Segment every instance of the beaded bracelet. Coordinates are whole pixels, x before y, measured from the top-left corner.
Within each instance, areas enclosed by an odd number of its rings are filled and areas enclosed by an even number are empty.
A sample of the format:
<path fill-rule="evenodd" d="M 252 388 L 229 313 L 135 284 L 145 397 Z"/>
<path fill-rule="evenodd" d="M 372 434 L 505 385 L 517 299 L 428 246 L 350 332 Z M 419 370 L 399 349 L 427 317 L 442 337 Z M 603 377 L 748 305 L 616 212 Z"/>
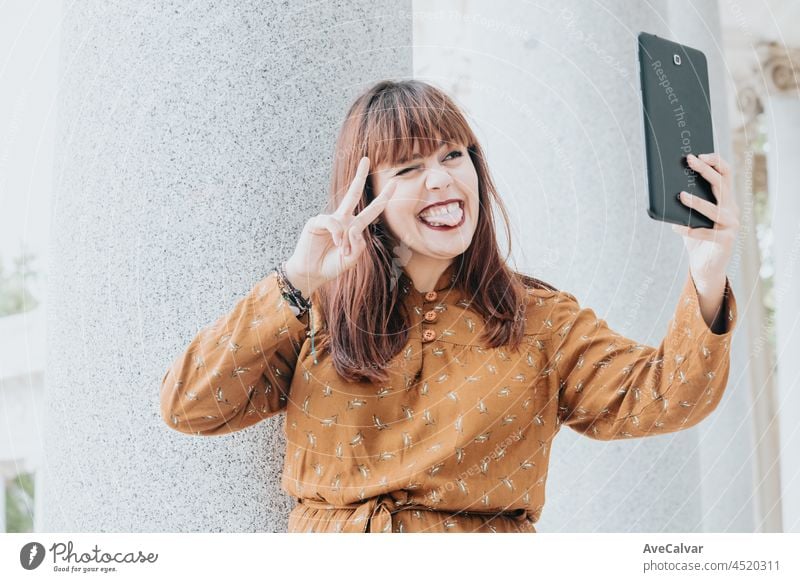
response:
<path fill-rule="evenodd" d="M 285 263 L 280 263 L 272 269 L 276 272 L 280 290 L 282 297 L 286 300 L 296 317 L 300 318 L 307 312 L 309 312 L 309 323 L 311 330 L 312 353 L 314 360 L 314 364 L 318 364 L 314 343 L 314 333 L 313 312 L 310 299 L 303 297 L 302 292 L 295 287 L 288 279 L 285 272 Z"/>
<path fill-rule="evenodd" d="M 294 310 L 298 318 L 304 315 L 311 307 L 310 299 L 303 297 L 302 292 L 295 287 L 288 279 L 285 272 L 285 264 L 281 263 L 274 268 L 278 275 L 278 279 L 281 289 L 281 294 L 297 311 Z"/>

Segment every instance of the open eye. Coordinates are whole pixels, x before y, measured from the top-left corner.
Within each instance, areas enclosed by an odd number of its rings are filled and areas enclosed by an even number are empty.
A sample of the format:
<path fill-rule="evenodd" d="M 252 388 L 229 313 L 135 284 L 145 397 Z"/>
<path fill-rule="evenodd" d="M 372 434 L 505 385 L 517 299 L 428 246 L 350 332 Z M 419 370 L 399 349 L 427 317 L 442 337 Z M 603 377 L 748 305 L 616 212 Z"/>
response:
<path fill-rule="evenodd" d="M 456 150 L 452 151 L 447 155 L 445 159 L 446 159 L 455 154 L 454 159 L 463 155 L 461 151 L 459 150 Z"/>

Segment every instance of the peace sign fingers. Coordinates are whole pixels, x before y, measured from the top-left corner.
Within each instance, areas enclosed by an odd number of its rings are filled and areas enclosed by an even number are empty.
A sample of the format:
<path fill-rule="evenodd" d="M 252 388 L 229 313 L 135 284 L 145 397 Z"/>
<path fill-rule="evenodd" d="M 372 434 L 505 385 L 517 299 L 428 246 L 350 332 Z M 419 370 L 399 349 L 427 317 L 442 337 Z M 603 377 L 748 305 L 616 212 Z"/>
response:
<path fill-rule="evenodd" d="M 383 189 L 379 196 L 378 196 L 354 218 L 348 227 L 343 238 L 347 239 L 348 244 L 345 249 L 345 255 L 349 255 L 350 247 L 356 247 L 363 243 L 364 239 L 362 232 L 370 224 L 383 212 L 396 189 L 397 183 L 395 180 L 390 180 Z"/>
<path fill-rule="evenodd" d="M 370 162 L 369 158 L 363 157 L 360 161 L 354 178 L 347 192 L 339 206 L 333 214 L 340 218 L 352 217 L 353 212 L 359 201 L 363 193 L 367 177 L 369 173 Z"/>
<path fill-rule="evenodd" d="M 396 188 L 397 182 L 391 179 L 386 185 L 381 193 L 365 208 L 357 216 L 351 223 L 349 228 L 358 232 L 363 231 L 366 226 L 374 221 L 375 218 L 384 210 Z"/>

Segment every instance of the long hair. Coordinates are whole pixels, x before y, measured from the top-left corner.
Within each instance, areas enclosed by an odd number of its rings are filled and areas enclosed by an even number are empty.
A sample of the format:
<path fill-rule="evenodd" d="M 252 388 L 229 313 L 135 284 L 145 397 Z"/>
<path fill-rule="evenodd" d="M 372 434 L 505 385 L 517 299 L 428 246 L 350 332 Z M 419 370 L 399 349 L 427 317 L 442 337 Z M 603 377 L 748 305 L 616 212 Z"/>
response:
<path fill-rule="evenodd" d="M 491 347 L 507 346 L 516 351 L 523 338 L 524 320 L 517 315 L 525 308 L 527 288 L 556 289 L 547 283 L 511 270 L 499 253 L 491 202 L 495 203 L 502 213 L 508 242 L 508 257 L 512 249 L 508 214 L 492 180 L 482 149 L 461 111 L 444 92 L 424 82 L 412 80 L 394 82 L 389 80 L 377 83 L 358 97 L 349 110 L 336 141 L 329 199 L 326 212 L 331 213 L 338 207 L 355 176 L 360 158 L 368 155 L 372 170 L 384 162 L 393 164 L 412 158 L 415 142 L 420 154 L 427 157 L 437 150 L 441 141 L 466 146 L 477 173 L 480 209 L 476 229 L 469 247 L 457 258 L 455 285 L 469 294 L 470 307 L 483 317 L 485 324 L 482 340 Z M 311 298 L 320 307 L 324 322 L 317 334 L 319 349 L 330 351 L 335 369 L 340 376 L 350 382 L 386 382 L 389 377 L 385 367 L 407 344 L 410 322 L 401 297 L 393 254 L 398 243 L 391 234 L 381 216 L 364 230 L 366 248 L 353 268 L 318 288 Z M 360 213 L 375 197 L 371 175 L 354 213 Z"/>

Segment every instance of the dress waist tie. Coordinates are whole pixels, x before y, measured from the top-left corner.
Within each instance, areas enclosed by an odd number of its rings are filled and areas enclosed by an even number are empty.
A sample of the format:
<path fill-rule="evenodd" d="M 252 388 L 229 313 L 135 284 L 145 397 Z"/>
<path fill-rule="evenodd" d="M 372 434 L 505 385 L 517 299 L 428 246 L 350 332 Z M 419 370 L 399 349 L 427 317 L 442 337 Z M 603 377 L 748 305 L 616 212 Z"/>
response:
<path fill-rule="evenodd" d="M 297 498 L 299 502 L 311 507 L 333 510 L 338 509 L 356 509 L 350 521 L 358 526 L 358 532 L 384 533 L 392 533 L 392 515 L 402 510 L 415 509 L 430 511 L 440 511 L 428 506 L 415 503 L 409 501 L 409 495 L 407 491 L 396 491 L 389 494 L 383 494 L 366 499 L 364 502 L 339 505 L 313 499 Z M 479 515 L 491 518 L 502 516 L 510 518 L 519 523 L 527 520 L 527 513 L 524 508 L 505 511 L 496 511 L 478 512 L 474 511 L 440 512 L 455 515 Z"/>

